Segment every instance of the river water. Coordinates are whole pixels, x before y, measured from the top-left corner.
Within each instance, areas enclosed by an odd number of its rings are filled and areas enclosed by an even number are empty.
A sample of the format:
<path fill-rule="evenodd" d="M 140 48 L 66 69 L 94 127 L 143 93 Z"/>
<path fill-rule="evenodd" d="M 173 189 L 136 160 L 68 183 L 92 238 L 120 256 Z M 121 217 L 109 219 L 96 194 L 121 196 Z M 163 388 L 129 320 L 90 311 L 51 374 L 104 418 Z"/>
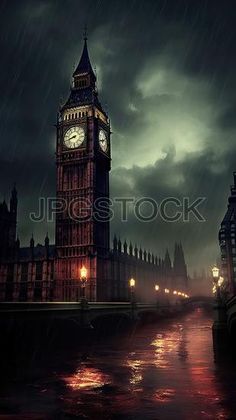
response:
<path fill-rule="evenodd" d="M 54 350 L 55 354 L 49 363 L 37 364 L 37 356 L 26 369 L 16 369 L 15 374 L 6 375 L 1 379 L 0 400 L 0 419 L 9 420 L 46 419 L 79 419 L 118 420 L 201 419 L 236 419 L 236 373 L 234 365 L 228 360 L 214 361 L 211 332 L 212 315 L 202 309 L 196 309 L 191 312 L 159 323 L 146 325 L 137 329 L 130 334 L 120 334 L 114 338 L 94 340 L 71 352 L 58 352 Z"/>

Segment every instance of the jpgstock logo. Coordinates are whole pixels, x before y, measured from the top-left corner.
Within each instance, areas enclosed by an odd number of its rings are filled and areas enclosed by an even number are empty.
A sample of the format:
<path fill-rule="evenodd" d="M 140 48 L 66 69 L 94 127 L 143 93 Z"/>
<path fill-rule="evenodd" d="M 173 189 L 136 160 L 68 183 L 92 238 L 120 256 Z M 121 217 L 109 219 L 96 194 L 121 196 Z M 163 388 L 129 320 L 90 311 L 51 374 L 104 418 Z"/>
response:
<path fill-rule="evenodd" d="M 206 199 L 205 197 L 199 197 L 192 199 L 185 197 L 181 199 L 174 197 L 167 197 L 159 202 L 150 197 L 143 197 L 139 198 L 129 197 L 116 197 L 112 199 L 105 197 L 98 198 L 92 202 L 89 198 L 79 197 L 71 199 L 48 197 L 40 197 L 37 212 L 31 212 L 29 216 L 31 221 L 36 222 L 46 221 L 47 223 L 54 222 L 56 218 L 68 218 L 76 222 L 84 222 L 92 220 L 105 223 L 111 221 L 117 214 L 122 222 L 128 222 L 130 218 L 134 217 L 141 222 L 146 223 L 152 222 L 158 218 L 166 222 L 174 223 L 180 221 L 185 222 L 189 222 L 193 220 L 200 222 L 207 221 L 199 209 Z"/>

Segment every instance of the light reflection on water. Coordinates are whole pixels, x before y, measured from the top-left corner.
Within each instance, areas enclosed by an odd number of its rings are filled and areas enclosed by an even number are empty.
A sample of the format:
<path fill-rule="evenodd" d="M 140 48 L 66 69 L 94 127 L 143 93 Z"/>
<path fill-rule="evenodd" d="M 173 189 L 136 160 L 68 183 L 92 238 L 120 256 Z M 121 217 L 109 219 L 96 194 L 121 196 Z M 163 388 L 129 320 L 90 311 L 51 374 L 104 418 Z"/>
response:
<path fill-rule="evenodd" d="M 69 387 L 73 390 L 96 388 L 100 387 L 110 382 L 109 380 L 109 376 L 96 369 L 92 367 L 81 366 L 73 375 L 66 377 L 63 378 L 65 381 L 68 387 Z"/>
<path fill-rule="evenodd" d="M 197 310 L 192 315 L 187 315 L 178 323 L 171 321 L 162 326 L 152 325 L 136 333 L 131 340 L 127 341 L 125 347 L 112 348 L 112 354 L 117 354 L 114 359 L 107 348 L 106 360 L 103 366 L 103 361 L 96 359 L 96 351 L 94 355 L 94 365 L 99 364 L 102 370 L 94 372 L 94 382 L 90 381 L 91 388 L 108 384 L 116 387 L 110 391 L 114 397 L 113 404 L 108 408 L 111 416 L 118 412 L 123 416 L 134 416 L 140 419 L 147 415 L 152 416 L 156 415 L 160 418 L 172 418 L 174 411 L 182 419 L 208 418 L 212 419 L 229 418 L 229 410 L 220 406 L 222 397 L 219 385 L 215 377 L 211 338 L 211 330 L 212 320 L 201 311 Z M 88 373 L 80 371 L 79 387 L 80 391 L 88 385 Z M 105 403 L 107 397 L 105 392 L 100 400 L 104 405 L 104 409 L 106 414 Z M 86 393 L 79 396 L 84 403 Z M 90 371 L 89 378 L 93 379 L 92 371 Z M 90 415 L 96 415 L 91 410 Z"/>
<path fill-rule="evenodd" d="M 31 412 L 42 415 L 43 419 L 55 415 L 59 411 L 62 419 L 72 418 L 101 419 L 134 419 L 138 420 L 149 419 L 179 419 L 183 420 L 206 419 L 236 419 L 236 375 L 232 366 L 221 366 L 214 364 L 211 333 L 212 318 L 202 310 L 197 310 L 193 313 L 157 324 L 148 325 L 138 330 L 130 337 L 121 336 L 88 346 L 85 360 L 81 361 L 79 352 L 69 366 L 70 373 L 60 360 L 60 367 L 54 372 L 49 371 L 44 372 L 42 377 L 35 378 L 37 385 L 33 382 L 19 386 L 17 390 L 18 394 L 5 395 L 6 401 L 15 403 L 17 397 L 18 411 L 12 418 L 18 419 L 18 412 L 26 414 L 28 408 L 26 395 L 30 394 Z M 26 418 L 36 418 L 30 416 Z"/>

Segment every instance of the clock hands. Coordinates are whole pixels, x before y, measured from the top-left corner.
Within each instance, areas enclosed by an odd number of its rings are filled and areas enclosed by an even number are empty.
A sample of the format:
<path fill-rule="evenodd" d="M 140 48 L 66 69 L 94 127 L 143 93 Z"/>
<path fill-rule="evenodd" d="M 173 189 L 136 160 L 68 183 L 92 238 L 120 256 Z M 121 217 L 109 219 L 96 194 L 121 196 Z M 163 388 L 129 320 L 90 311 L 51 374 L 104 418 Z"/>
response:
<path fill-rule="evenodd" d="M 75 135 L 71 137 L 70 136 L 69 141 L 76 137 L 76 135 Z"/>

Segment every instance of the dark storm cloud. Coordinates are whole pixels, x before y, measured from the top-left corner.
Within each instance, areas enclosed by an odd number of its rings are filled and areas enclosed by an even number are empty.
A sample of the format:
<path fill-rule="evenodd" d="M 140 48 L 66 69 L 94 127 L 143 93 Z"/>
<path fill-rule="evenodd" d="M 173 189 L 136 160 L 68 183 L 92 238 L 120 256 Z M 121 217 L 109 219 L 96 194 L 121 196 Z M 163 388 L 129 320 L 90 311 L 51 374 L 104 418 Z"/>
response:
<path fill-rule="evenodd" d="M 234 2 L 198 1 L 130 1 L 126 3 L 118 1 L 2 1 L 0 6 L 1 20 L 0 46 L 1 50 L 0 109 L 0 186 L 2 195 L 6 195 L 13 182 L 17 181 L 20 197 L 19 231 L 23 241 L 27 241 L 32 230 L 41 242 L 47 229 L 53 234 L 53 227 L 44 225 L 31 226 L 28 222 L 28 213 L 36 207 L 38 195 L 53 195 L 55 190 L 55 174 L 54 155 L 55 133 L 54 125 L 59 104 L 67 97 L 73 67 L 79 59 L 84 23 L 88 24 L 90 55 L 98 73 L 100 97 L 112 120 L 113 136 L 113 170 L 111 178 L 112 195 L 150 196 L 158 200 L 169 195 L 179 197 L 187 194 L 192 200 L 198 196 L 208 197 L 202 209 L 208 222 L 201 224 L 196 222 L 168 224 L 159 220 L 152 224 L 140 224 L 132 215 L 127 225 L 120 223 L 118 216 L 114 219 L 113 230 L 136 241 L 160 253 L 176 239 L 182 239 L 191 265 L 211 264 L 217 253 L 217 229 L 225 207 L 225 203 L 232 172 L 235 168 L 235 114 L 236 94 L 235 83 L 236 57 L 235 53 L 236 35 L 234 20 L 235 11 Z"/>

